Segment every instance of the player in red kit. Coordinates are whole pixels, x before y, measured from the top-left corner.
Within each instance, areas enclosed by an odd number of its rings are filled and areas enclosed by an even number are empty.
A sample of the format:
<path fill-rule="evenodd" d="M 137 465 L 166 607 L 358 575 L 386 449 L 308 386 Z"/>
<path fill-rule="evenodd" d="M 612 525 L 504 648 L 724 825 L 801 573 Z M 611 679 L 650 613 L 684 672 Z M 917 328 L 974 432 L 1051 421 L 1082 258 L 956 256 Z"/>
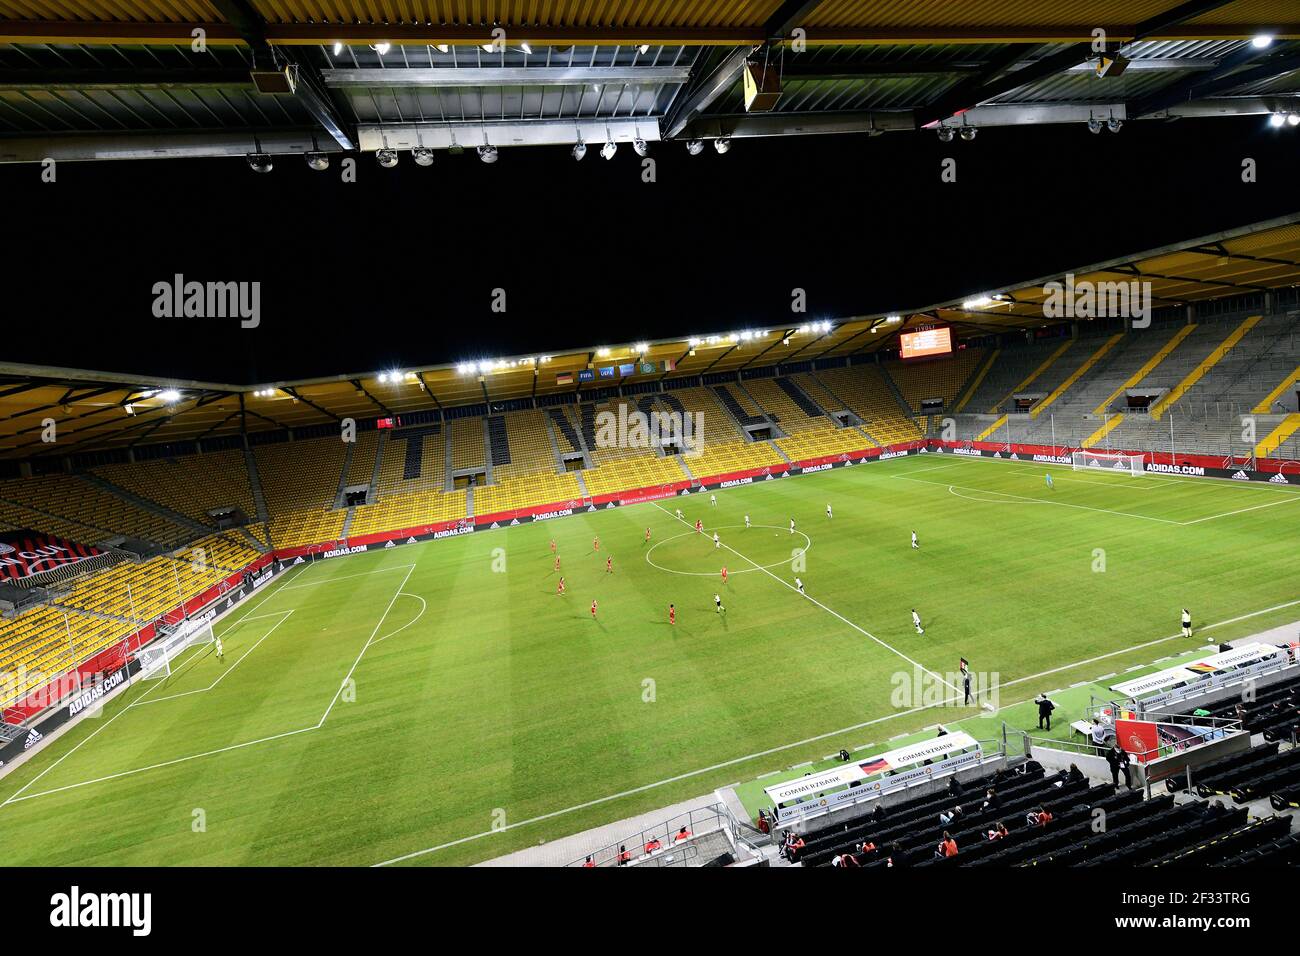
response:
<path fill-rule="evenodd" d="M 645 531 L 645 542 L 648 543 L 651 537 L 651 530 L 648 526 Z"/>
<path fill-rule="evenodd" d="M 675 625 L 675 605 L 670 604 L 669 611 L 669 621 L 670 625 Z"/>
<path fill-rule="evenodd" d="M 594 599 L 591 606 L 591 614 L 594 621 L 597 616 L 597 603 Z"/>
<path fill-rule="evenodd" d="M 563 595 L 565 592 L 565 580 L 562 576 L 558 582 L 557 591 L 557 595 Z"/>
<path fill-rule="evenodd" d="M 593 550 L 599 552 L 599 541 L 598 537 L 593 539 Z"/>
<path fill-rule="evenodd" d="M 721 577 L 724 584 L 727 582 L 728 576 L 728 569 L 724 566 L 721 570 Z"/>
<path fill-rule="evenodd" d="M 606 572 L 608 573 L 612 573 L 612 557 L 607 557 L 607 561 Z"/>
<path fill-rule="evenodd" d="M 556 551 L 556 544 L 553 538 L 550 542 L 550 549 L 554 554 Z"/>
<path fill-rule="evenodd" d="M 702 528 L 702 521 L 698 519 L 695 525 L 695 529 L 698 533 L 702 533 L 703 529 Z"/>
<path fill-rule="evenodd" d="M 554 571 L 559 571 L 561 566 L 561 562 L 559 556 L 557 555 L 554 562 Z"/>

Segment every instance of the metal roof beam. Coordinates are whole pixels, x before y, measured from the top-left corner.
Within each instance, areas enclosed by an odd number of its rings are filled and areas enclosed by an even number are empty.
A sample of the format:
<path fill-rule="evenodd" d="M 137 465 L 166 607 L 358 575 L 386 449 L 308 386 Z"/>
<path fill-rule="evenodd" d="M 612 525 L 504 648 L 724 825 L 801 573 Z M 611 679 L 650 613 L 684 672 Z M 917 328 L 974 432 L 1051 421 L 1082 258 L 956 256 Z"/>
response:
<path fill-rule="evenodd" d="M 1269 58 L 1250 69 L 1239 69 L 1244 65 L 1255 61 L 1270 51 L 1247 46 L 1221 59 L 1218 67 L 1207 75 L 1192 76 L 1130 103 L 1129 110 L 1132 115 L 1140 116 L 1158 112 L 1244 85 L 1268 80 L 1300 69 L 1300 48 L 1293 47 Z"/>
<path fill-rule="evenodd" d="M 684 84 L 690 77 L 690 68 L 686 66 L 629 66 L 610 67 L 464 67 L 327 69 L 320 72 L 325 85 L 330 88 L 375 88 L 435 87 L 444 88 L 513 86 L 548 87 L 615 83 L 666 84 Z M 6 74 L 0 74 L 1 82 Z"/>
<path fill-rule="evenodd" d="M 342 149 L 355 150 L 355 133 L 337 110 L 331 100 L 315 64 L 299 51 L 285 49 L 269 55 L 266 66 L 277 65 L 281 59 L 286 60 L 294 69 L 296 76 L 295 97 Z M 259 13 L 245 0 L 211 0 L 213 6 L 238 32 L 253 52 L 255 65 L 259 53 L 268 53 L 270 49 L 266 34 L 266 24 Z"/>
<path fill-rule="evenodd" d="M 974 81 L 962 84 L 960 88 L 942 96 L 932 105 L 916 112 L 917 128 L 927 127 L 960 114 L 989 100 L 1029 84 L 1074 68 L 1094 55 L 1092 42 L 1078 42 L 1016 70 L 1009 70 L 1010 66 L 1022 58 L 1029 50 L 1013 46 L 1003 67 L 984 76 L 982 82 Z M 1188 0 L 1136 25 L 1130 40 L 1139 40 L 1209 12 L 1232 0 Z M 1114 36 L 1110 42 L 1122 39 Z M 1079 35 L 1090 35 L 1089 30 Z"/>

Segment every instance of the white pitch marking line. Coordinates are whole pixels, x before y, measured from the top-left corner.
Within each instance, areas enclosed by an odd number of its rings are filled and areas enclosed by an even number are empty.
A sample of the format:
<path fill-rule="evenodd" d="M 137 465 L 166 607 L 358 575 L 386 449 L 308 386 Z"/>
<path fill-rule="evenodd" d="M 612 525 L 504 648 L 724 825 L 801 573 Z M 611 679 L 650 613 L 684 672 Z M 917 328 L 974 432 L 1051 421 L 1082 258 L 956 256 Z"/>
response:
<path fill-rule="evenodd" d="M 423 617 L 427 610 L 427 601 L 422 597 L 418 595 L 405 593 L 401 596 L 412 597 L 421 602 L 422 608 L 419 614 L 414 618 L 396 630 L 375 640 L 373 643 L 377 644 L 391 637 L 395 636 L 414 624 Z"/>
<path fill-rule="evenodd" d="M 66 753 L 58 758 L 48 767 L 36 775 L 22 787 L 0 804 L 0 808 L 20 799 L 29 799 L 20 795 L 40 779 L 55 768 L 117 719 L 130 710 L 130 706 L 124 707 Z M 261 601 L 246 610 L 245 614 L 229 626 L 234 627 L 255 610 L 263 605 L 281 589 L 290 578 L 287 571 L 278 586 L 274 586 Z M 138 703 L 160 686 L 162 682 L 158 682 L 143 693 L 134 703 Z M 303 565 L 304 570 L 293 578 L 301 577 L 309 565 Z"/>
<path fill-rule="evenodd" d="M 347 682 L 351 677 L 365 652 L 370 646 L 415 566 L 413 563 L 402 583 L 344 678 L 325 712 L 315 725 L 236 744 L 197 754 L 192 754 L 140 768 L 120 772 L 23 796 L 19 795 L 73 752 L 130 709 L 126 707 L 98 729 L 3 803 L 0 807 L 13 803 L 84 787 L 175 765 L 180 763 L 241 749 L 262 743 L 273 741 L 320 729 L 328 716 Z"/>
<path fill-rule="evenodd" d="M 353 578 L 372 575 L 407 568 L 414 568 L 414 564 L 408 565 L 396 565 L 359 573 L 331 577 L 309 583 L 282 588 L 282 590 L 289 590 L 336 583 L 336 582 Z"/>
<path fill-rule="evenodd" d="M 261 615 L 260 618 L 279 616 L 280 620 L 274 625 L 225 670 L 214 679 L 208 686 L 192 690 L 146 700 L 142 699 L 131 703 L 128 707 L 146 704 L 154 704 L 212 690 L 281 625 L 296 609 L 290 609 L 276 614 Z"/>
<path fill-rule="evenodd" d="M 506 825 L 497 830 L 485 831 L 428 848 L 412 852 L 372 865 L 381 867 L 427 855 L 513 829 L 530 825 L 664 786 L 730 766 L 747 762 L 884 722 L 963 699 L 960 694 L 943 701 L 889 714 L 854 725 L 730 760 L 625 791 L 594 799 L 577 805 Z M 1004 687 L 1035 680 L 1059 671 L 1070 669 L 1181 637 L 1180 633 L 1070 664 L 1048 671 L 1015 679 L 999 686 Z M 1222 626 L 1299 604 L 1298 600 L 1245 614 L 1205 626 L 1203 630 Z M 1003 708 L 1029 702 L 1026 700 L 1007 703 Z M 771 771 L 756 779 L 761 779 L 783 772 Z M 1130 671 L 1150 665 L 1135 665 Z"/>
<path fill-rule="evenodd" d="M 740 559 L 747 562 L 790 590 L 800 594 L 804 598 L 838 619 L 842 622 L 898 656 L 916 668 L 933 677 L 956 692 L 958 688 L 949 682 L 941 675 L 926 668 L 902 652 L 888 644 L 809 595 L 799 592 L 798 588 L 791 584 L 722 541 L 722 547 L 736 555 Z M 679 519 L 666 509 L 655 503 L 659 510 L 689 527 L 694 527 L 684 519 Z"/>
<path fill-rule="evenodd" d="M 1099 513 L 1104 513 L 1116 516 L 1124 516 L 1177 526 L 1184 522 L 1133 513 L 1116 511 L 1041 498 L 1013 494 L 959 485 L 953 485 L 942 482 L 936 482 L 925 479 L 911 478 L 904 475 L 891 475 L 893 479 L 929 484 L 950 489 L 957 488 L 967 491 L 997 495 L 1027 502 L 1041 503 Z"/>
<path fill-rule="evenodd" d="M 1289 503 L 1300 497 L 1295 494 L 1283 499 L 1219 514 L 1212 515 L 1205 517 L 1183 522 L 1184 526 L 1197 524 L 1202 522 L 1261 509 Z"/>

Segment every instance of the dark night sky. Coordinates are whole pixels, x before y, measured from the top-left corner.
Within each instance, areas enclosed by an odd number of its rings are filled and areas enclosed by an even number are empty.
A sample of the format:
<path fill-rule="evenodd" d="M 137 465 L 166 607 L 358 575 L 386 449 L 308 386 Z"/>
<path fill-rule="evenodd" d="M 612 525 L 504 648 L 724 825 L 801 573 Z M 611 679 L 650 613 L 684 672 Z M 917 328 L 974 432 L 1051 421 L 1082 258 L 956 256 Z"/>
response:
<path fill-rule="evenodd" d="M 680 143 L 652 144 L 659 181 L 640 182 L 638 160 L 627 145 L 608 163 L 593 150 L 578 164 L 561 148 L 504 150 L 496 166 L 440 153 L 433 168 L 417 168 L 405 155 L 397 170 L 381 170 L 367 154 L 358 158 L 359 183 L 340 183 L 337 163 L 324 175 L 287 156 L 265 177 L 234 159 L 60 165 L 57 184 L 40 185 L 36 166 L 0 166 L 5 222 L 9 338 L 0 354 L 13 361 L 230 382 L 263 382 L 719 331 L 789 320 L 790 288 L 805 287 L 814 318 L 899 311 L 1296 211 L 1300 136 L 1250 119 L 1128 123 L 1120 134 L 1091 135 L 1082 126 L 984 130 L 976 141 L 941 144 L 932 134 L 737 140 L 730 154 L 689 157 Z M 263 325 L 242 331 L 234 320 L 154 320 L 151 285 L 178 272 L 197 280 L 260 280 Z M 941 184 L 938 165 L 944 155 L 957 158 L 958 183 Z M 493 287 L 507 290 L 507 317 L 489 311 Z M 1241 183 L 1241 161 L 1258 160 L 1259 183 Z"/>

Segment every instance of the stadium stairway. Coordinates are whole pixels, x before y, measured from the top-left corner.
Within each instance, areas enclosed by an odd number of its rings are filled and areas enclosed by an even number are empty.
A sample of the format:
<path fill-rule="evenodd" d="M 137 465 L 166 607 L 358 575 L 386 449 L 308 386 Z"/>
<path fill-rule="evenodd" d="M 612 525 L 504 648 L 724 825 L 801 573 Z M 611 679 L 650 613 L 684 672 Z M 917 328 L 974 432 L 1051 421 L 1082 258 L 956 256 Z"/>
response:
<path fill-rule="evenodd" d="M 186 516 L 140 496 L 105 479 L 90 472 L 86 472 L 79 476 L 85 481 L 98 487 L 103 490 L 173 523 L 186 528 L 200 536 L 213 534 L 214 528 L 192 519 Z"/>
<path fill-rule="evenodd" d="M 1300 367 L 1297 367 L 1265 397 L 1254 406 L 1252 410 L 1254 414 L 1265 414 L 1270 412 L 1280 397 L 1290 390 L 1294 389 L 1300 381 Z"/>
<path fill-rule="evenodd" d="M 1166 410 L 1194 388 L 1261 320 L 1262 316 L 1256 315 L 1247 318 L 1235 328 L 1200 362 L 1150 408 L 1150 414 L 1153 419 L 1159 420 Z"/>
<path fill-rule="evenodd" d="M 255 458 L 250 447 L 245 440 L 242 447 L 245 463 L 259 523 L 268 528 L 268 539 L 269 537 L 269 524 L 270 520 L 260 477 Z"/>
<path fill-rule="evenodd" d="M 1032 408 L 1029 414 L 1032 419 L 1040 417 L 1042 412 L 1059 400 L 1077 381 L 1085 375 L 1113 349 L 1125 336 L 1121 332 L 1107 339 L 1093 352 L 1068 376 L 1054 389 Z"/>
<path fill-rule="evenodd" d="M 344 457 L 339 476 L 336 496 L 334 504 L 334 508 L 342 508 L 345 497 L 345 489 L 348 483 L 348 478 L 355 449 L 355 442 L 346 442 L 344 450 Z"/>
<path fill-rule="evenodd" d="M 972 397 L 968 405 L 976 412 L 999 414 L 1015 394 L 1026 392 L 1048 372 L 1062 356 L 1076 344 L 1075 339 L 1066 339 L 1063 343 L 1054 347 L 1050 345 L 1029 345 L 1019 348 L 1002 350 L 999 362 L 972 393 Z"/>
<path fill-rule="evenodd" d="M 1101 415 L 1109 411 L 1110 407 L 1127 389 L 1135 387 L 1145 379 L 1186 339 L 1198 328 L 1194 325 L 1185 325 L 1177 330 L 1173 336 L 1120 384 L 1093 410 L 1093 414 Z"/>
<path fill-rule="evenodd" d="M 1001 348 L 994 348 L 990 353 L 985 361 L 979 366 L 960 392 L 957 400 L 952 410 L 954 414 L 961 413 L 978 389 L 980 385 L 994 366 L 1002 352 Z"/>
<path fill-rule="evenodd" d="M 1095 448 L 1117 427 L 1124 421 L 1125 417 L 1124 413 L 1115 413 L 1109 415 L 1102 426 L 1095 431 L 1082 443 L 1082 447 L 1089 448 Z"/>
<path fill-rule="evenodd" d="M 1255 457 L 1268 457 L 1274 454 L 1300 427 L 1300 413 L 1289 413 L 1255 448 Z"/>
<path fill-rule="evenodd" d="M 379 432 L 378 439 L 376 443 L 375 456 L 371 472 L 367 500 L 371 500 L 377 491 L 379 484 L 380 472 L 386 446 L 390 438 L 390 431 L 384 430 Z M 351 514 L 347 520 L 350 522 Z M 345 529 L 348 523 L 345 522 Z"/>

